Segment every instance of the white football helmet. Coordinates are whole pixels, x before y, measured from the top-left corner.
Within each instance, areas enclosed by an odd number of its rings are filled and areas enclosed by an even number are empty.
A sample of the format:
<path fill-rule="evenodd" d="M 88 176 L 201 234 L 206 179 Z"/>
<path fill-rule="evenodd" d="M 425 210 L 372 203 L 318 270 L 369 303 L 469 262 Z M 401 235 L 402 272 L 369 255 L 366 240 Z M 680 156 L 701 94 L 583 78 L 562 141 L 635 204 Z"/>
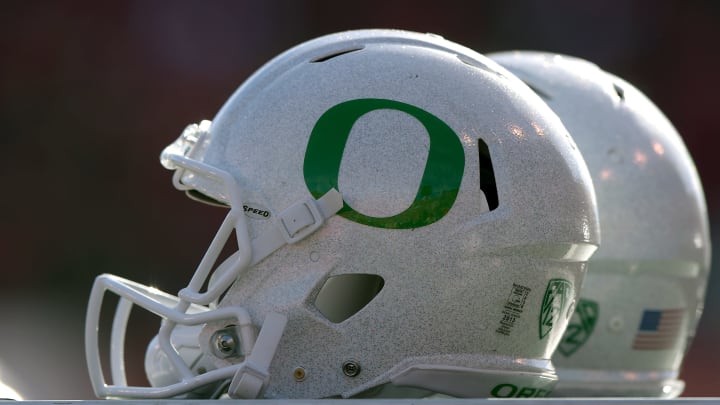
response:
<path fill-rule="evenodd" d="M 597 195 L 603 243 L 591 260 L 576 311 L 566 333 L 553 358 L 560 380 L 553 394 L 565 396 L 635 396 L 676 397 L 683 391 L 684 383 L 678 379 L 681 363 L 694 334 L 702 310 L 710 263 L 710 245 L 707 213 L 703 190 L 693 162 L 679 134 L 659 109 L 634 86 L 587 61 L 562 55 L 520 51 L 494 54 L 490 57 L 511 71 L 536 91 L 559 116 L 577 143 L 590 169 Z"/>
<path fill-rule="evenodd" d="M 0 381 L 0 401 L 20 401 L 23 399 L 18 392 L 10 386 Z"/>
<path fill-rule="evenodd" d="M 22 401 L 23 399 L 21 395 L 12 386 L 0 379 L 0 402 L 5 401 Z"/>
<path fill-rule="evenodd" d="M 162 165 L 174 171 L 174 185 L 199 199 L 229 207 L 229 212 L 188 286 L 174 296 L 109 274 L 98 277 L 91 293 L 86 329 L 88 367 L 96 394 L 101 397 L 153 398 L 195 395 L 214 397 L 224 393 L 233 398 L 421 397 L 433 393 L 462 397 L 545 396 L 557 380 L 549 358 L 566 329 L 588 258 L 599 244 L 596 203 L 587 167 L 561 122 L 537 95 L 501 67 L 478 53 L 434 35 L 388 30 L 360 30 L 329 35 L 302 44 L 269 61 L 236 91 L 212 121 L 189 126 L 161 155 Z M 135 304 L 164 318 L 158 334 L 148 347 L 145 364 L 150 387 L 127 386 L 122 347 L 130 309 Z M 110 357 L 112 381 L 107 383 L 101 366 L 98 333 L 101 301 L 106 290 L 121 297 L 111 335 Z M 238 251 L 222 262 L 217 256 L 234 230 Z"/>

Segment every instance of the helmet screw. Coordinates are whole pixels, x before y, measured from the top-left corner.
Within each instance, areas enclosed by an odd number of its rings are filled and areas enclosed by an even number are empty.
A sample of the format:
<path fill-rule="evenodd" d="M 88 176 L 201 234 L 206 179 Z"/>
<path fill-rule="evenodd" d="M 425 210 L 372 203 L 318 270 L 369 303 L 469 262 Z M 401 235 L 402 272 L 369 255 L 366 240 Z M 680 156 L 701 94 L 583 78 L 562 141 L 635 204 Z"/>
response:
<path fill-rule="evenodd" d="M 212 338 L 213 346 L 215 355 L 221 358 L 226 358 L 234 356 L 238 354 L 238 339 L 236 334 L 231 327 L 216 331 Z"/>
<path fill-rule="evenodd" d="M 293 370 L 293 376 L 295 380 L 299 382 L 304 380 L 306 376 L 306 372 L 304 368 L 302 367 L 298 367 Z"/>
<path fill-rule="evenodd" d="M 236 343 L 234 337 L 229 334 L 223 334 L 225 333 L 216 335 L 216 345 L 218 349 L 221 353 L 228 354 L 235 352 L 235 347 Z"/>
<path fill-rule="evenodd" d="M 355 361 L 350 360 L 352 361 L 346 361 L 342 366 L 342 370 L 345 375 L 349 377 L 355 377 L 360 373 L 361 369 L 360 364 Z"/>

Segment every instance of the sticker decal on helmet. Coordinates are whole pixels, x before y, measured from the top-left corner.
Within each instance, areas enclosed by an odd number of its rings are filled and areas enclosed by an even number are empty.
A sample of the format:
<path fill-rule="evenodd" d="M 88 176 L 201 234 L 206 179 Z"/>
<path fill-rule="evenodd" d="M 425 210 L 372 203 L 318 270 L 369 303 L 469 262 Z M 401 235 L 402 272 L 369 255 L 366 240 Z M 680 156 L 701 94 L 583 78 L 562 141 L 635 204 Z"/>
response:
<path fill-rule="evenodd" d="M 272 216 L 270 210 L 263 206 L 259 204 L 253 203 L 245 204 L 244 203 L 243 208 L 245 215 L 251 218 L 256 219 L 268 219 Z"/>
<path fill-rule="evenodd" d="M 375 227 L 391 229 L 410 229 L 426 226 L 437 221 L 447 214 L 453 205 L 458 194 L 464 171 L 465 157 L 463 147 L 457 135 L 446 123 L 423 109 L 401 102 L 384 99 L 355 99 L 338 104 L 327 110 L 319 119 L 313 129 L 309 139 L 304 160 L 304 178 L 309 191 L 316 198 L 323 195 L 329 190 L 334 188 L 339 190 L 338 180 L 343 153 L 353 125 L 362 116 L 372 111 L 384 109 L 396 110 L 409 114 L 420 122 L 426 128 L 430 143 L 426 165 L 414 200 L 408 208 L 398 214 L 388 217 L 374 217 L 360 213 L 345 203 L 343 209 L 337 214 L 355 222 Z"/>
<path fill-rule="evenodd" d="M 523 398 L 546 397 L 550 393 L 549 389 L 534 387 L 529 387 L 519 386 L 509 383 L 502 383 L 504 384 L 499 384 L 494 387 L 491 392 L 492 397 L 499 398 Z"/>
<path fill-rule="evenodd" d="M 570 321 L 565 334 L 558 347 L 557 351 L 563 355 L 568 357 L 575 353 L 581 347 L 582 347 L 592 334 L 598 318 L 599 312 L 598 302 L 587 299 L 580 299 L 577 305 L 573 315 Z"/>
<path fill-rule="evenodd" d="M 675 346 L 680 339 L 686 327 L 684 320 L 687 309 L 683 308 L 673 308 L 669 309 L 645 309 L 642 314 L 641 320 L 634 338 L 632 346 L 632 350 L 668 350 Z"/>
<path fill-rule="evenodd" d="M 543 299 L 539 320 L 539 338 L 543 339 L 552 331 L 554 326 L 561 318 L 562 314 L 566 314 L 570 303 L 570 298 L 572 294 L 572 284 L 566 279 L 551 279 L 548 284 Z"/>
<path fill-rule="evenodd" d="M 503 305 L 502 316 L 500 321 L 500 325 L 496 330 L 497 333 L 507 336 L 509 336 L 516 322 L 520 317 L 522 313 L 528 296 L 532 288 L 513 283 L 512 289 L 504 306 Z"/>

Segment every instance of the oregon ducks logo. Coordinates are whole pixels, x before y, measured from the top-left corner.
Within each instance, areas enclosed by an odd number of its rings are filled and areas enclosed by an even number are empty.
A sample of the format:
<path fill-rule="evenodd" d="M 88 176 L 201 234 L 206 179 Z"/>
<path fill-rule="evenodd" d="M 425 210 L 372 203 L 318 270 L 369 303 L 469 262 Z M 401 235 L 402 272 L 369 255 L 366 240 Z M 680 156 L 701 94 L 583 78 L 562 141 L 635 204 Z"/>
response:
<path fill-rule="evenodd" d="M 338 214 L 352 221 L 375 227 L 395 229 L 406 229 L 422 227 L 436 222 L 450 210 L 456 199 L 464 172 L 465 158 L 463 147 L 456 133 L 444 122 L 426 111 L 411 105 L 396 101 L 381 99 L 357 99 L 338 104 L 326 111 L 318 120 L 311 133 L 304 161 L 304 177 L 310 193 L 317 199 L 333 188 L 339 189 L 338 180 L 343 153 L 353 125 L 360 117 L 374 110 L 385 109 L 397 110 L 408 114 L 418 120 L 426 128 L 430 142 L 426 165 L 414 200 L 407 209 L 393 216 L 380 218 L 365 215 L 355 210 L 346 203 Z"/>
<path fill-rule="evenodd" d="M 585 299 L 580 299 L 561 342 L 558 347 L 558 351 L 565 356 L 570 356 L 578 350 L 588 339 L 591 335 L 593 331 L 598 318 L 599 311 L 597 302 Z"/>

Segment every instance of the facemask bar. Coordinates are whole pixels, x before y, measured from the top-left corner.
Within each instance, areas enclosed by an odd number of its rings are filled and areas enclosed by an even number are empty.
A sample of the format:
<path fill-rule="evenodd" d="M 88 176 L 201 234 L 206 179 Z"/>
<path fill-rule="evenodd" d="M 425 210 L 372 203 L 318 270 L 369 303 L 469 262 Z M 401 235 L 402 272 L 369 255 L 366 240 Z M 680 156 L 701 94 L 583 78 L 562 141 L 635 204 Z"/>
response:
<path fill-rule="evenodd" d="M 186 169 L 218 183 L 226 192 L 231 208 L 188 285 L 180 291 L 179 298 L 122 278 L 106 275 L 100 276 L 95 282 L 89 303 L 86 325 L 86 352 L 92 383 L 97 395 L 103 397 L 126 397 L 159 398 L 179 395 L 216 381 L 231 378 L 241 365 L 215 370 L 196 376 L 185 363 L 171 344 L 171 334 L 176 324 L 195 325 L 226 319 L 236 319 L 242 335 L 252 333 L 252 322 L 246 310 L 240 307 L 229 307 L 210 311 L 208 307 L 201 307 L 217 299 L 250 263 L 252 256 L 251 246 L 245 216 L 235 207 L 242 207 L 242 199 L 239 187 L 232 176 L 225 172 L 183 156 L 192 153 L 194 148 L 209 128 L 209 121 L 205 121 L 199 126 L 189 126 L 177 141 L 164 150 L 161 159 L 164 166 L 176 170 L 174 182 L 178 188 L 188 188 L 179 181 Z M 158 334 L 158 342 L 182 381 L 167 387 L 128 387 L 125 375 L 124 356 L 124 341 L 127 323 L 133 302 L 164 319 Z M 104 293 L 109 290 L 121 297 L 113 323 L 111 339 L 111 374 L 115 385 L 106 385 L 100 361 L 97 337 L 100 309 Z M 234 229 L 236 233 L 238 250 L 234 256 L 234 263 L 208 287 L 207 291 L 200 292 L 229 237 Z M 254 337 L 246 336 L 243 342 L 255 341 Z M 251 347 L 244 347 L 245 353 L 251 353 Z M 196 136 L 201 128 L 205 131 Z"/>
<path fill-rule="evenodd" d="M 176 171 L 173 177 L 173 185 L 180 190 L 187 190 L 193 188 L 181 182 L 182 178 L 186 171 L 180 167 L 173 161 L 172 157 L 177 156 L 190 158 L 196 160 L 202 160 L 202 156 L 204 152 L 206 144 L 210 142 L 211 134 L 210 129 L 212 121 L 204 120 L 197 124 L 191 124 L 186 127 L 176 141 L 166 147 L 162 152 L 160 158 L 161 164 L 167 169 Z"/>
<path fill-rule="evenodd" d="M 213 309 L 205 306 L 217 300 L 247 267 L 260 261 L 284 245 L 297 242 L 315 231 L 330 217 L 343 207 L 343 199 L 334 188 L 318 200 L 310 198 L 300 201 L 281 212 L 275 226 L 251 241 L 243 210 L 241 190 L 234 178 L 228 173 L 186 156 L 196 154 L 197 143 L 209 140 L 209 121 L 204 121 L 201 125 L 188 127 L 178 140 L 165 149 L 161 156 L 162 165 L 176 171 L 173 178 L 176 189 L 192 189 L 181 181 L 186 171 L 217 184 L 231 208 L 188 285 L 175 297 L 150 287 L 110 275 L 101 275 L 95 280 L 89 301 L 85 333 L 88 368 L 95 393 L 100 397 L 143 398 L 163 398 L 177 396 L 218 381 L 231 379 L 229 394 L 235 398 L 257 398 L 269 379 L 268 369 L 285 328 L 286 316 L 275 313 L 268 314 L 257 338 L 251 335 L 254 331 L 248 311 L 241 307 L 228 307 Z M 129 387 L 125 377 L 124 354 L 124 342 L 128 317 L 134 303 L 163 318 L 158 335 L 158 343 L 182 381 L 163 387 Z M 242 363 L 196 375 L 183 360 L 171 343 L 172 330 L 179 324 L 193 326 L 228 319 L 236 319 L 244 343 L 255 342 L 254 347 L 242 347 L 243 351 L 250 354 Z M 120 297 L 111 333 L 111 373 L 115 385 L 108 385 L 105 380 L 100 360 L 98 340 L 100 309 L 105 291 L 111 291 Z M 236 233 L 238 250 L 218 268 L 212 279 L 208 278 L 233 229 Z M 206 292 L 199 291 L 208 280 Z"/>
<path fill-rule="evenodd" d="M 242 336 L 254 334 L 252 322 L 247 310 L 241 307 L 227 307 L 211 310 L 205 307 L 190 304 L 184 305 L 181 299 L 152 288 L 118 277 L 106 274 L 98 277 L 94 283 L 89 302 L 85 334 L 87 363 L 93 387 L 98 397 L 161 398 L 175 396 L 185 393 L 214 382 L 231 378 L 244 364 L 211 371 L 196 376 L 182 360 L 170 343 L 170 334 L 175 324 L 192 325 L 200 325 L 210 322 L 231 319 L 236 320 Z M 134 303 L 164 319 L 159 335 L 160 343 L 182 381 L 166 387 L 128 387 L 125 374 L 123 345 L 128 316 Z M 120 297 L 111 335 L 111 372 L 114 385 L 107 385 L 101 366 L 98 339 L 98 329 L 101 305 L 105 291 L 111 291 Z M 252 353 L 252 347 L 243 347 L 244 351 Z M 243 339 L 243 341 L 251 341 L 255 339 Z"/>
<path fill-rule="evenodd" d="M 333 215 L 343 207 L 343 201 L 339 192 L 333 188 L 316 201 L 309 197 L 294 204 L 280 213 L 276 222 L 276 226 L 251 241 L 244 213 L 240 187 L 230 174 L 207 165 L 181 156 L 169 155 L 165 157 L 176 167 L 188 170 L 219 182 L 227 193 L 231 208 L 187 287 L 181 290 L 178 295 L 182 299 L 195 304 L 206 305 L 216 300 L 230 285 L 245 268 L 260 261 L 285 244 L 291 244 L 303 239 L 319 228 L 327 218 Z M 229 258 L 235 262 L 230 266 L 223 265 L 225 271 L 215 274 L 204 293 L 199 292 L 209 275 L 233 229 L 236 235 L 238 250 Z"/>
<path fill-rule="evenodd" d="M 230 285 L 245 268 L 260 261 L 285 244 L 292 244 L 304 238 L 319 228 L 324 221 L 342 208 L 343 202 L 339 193 L 334 188 L 317 200 L 310 198 L 299 202 L 281 212 L 276 226 L 254 240 L 250 241 L 247 223 L 244 213 L 242 193 L 235 179 L 227 172 L 187 157 L 175 154 L 179 151 L 191 156 L 199 154 L 197 148 L 210 140 L 210 121 L 204 121 L 199 125 L 191 125 L 182 133 L 179 139 L 165 149 L 161 155 L 161 162 L 166 168 L 176 170 L 173 179 L 176 188 L 183 190 L 193 188 L 182 183 L 182 178 L 188 171 L 205 179 L 218 183 L 222 194 L 230 206 L 229 212 L 187 287 L 181 290 L 177 295 L 182 299 L 195 304 L 206 305 L 216 300 Z M 230 266 L 222 265 L 225 271 L 214 273 L 205 293 L 199 292 L 209 275 L 233 229 L 236 233 L 238 249 L 230 258 L 234 263 Z"/>
<path fill-rule="evenodd" d="M 176 141 L 165 149 L 161 155 L 161 162 L 166 168 L 174 170 L 173 181 L 176 188 L 186 190 L 192 188 L 182 183 L 181 179 L 187 171 L 218 184 L 229 204 L 230 210 L 188 285 L 177 294 L 180 298 L 189 302 L 202 305 L 206 305 L 218 298 L 231 284 L 240 272 L 250 265 L 252 253 L 248 229 L 244 213 L 241 209 L 243 202 L 241 191 L 235 179 L 228 173 L 188 157 L 199 154 L 197 148 L 209 141 L 210 133 L 210 121 L 203 121 L 198 125 L 191 125 L 187 127 Z M 204 294 L 200 292 L 226 242 L 234 229 L 236 233 L 238 250 L 235 256 L 235 263 L 231 267 L 233 271 L 227 271 L 215 279 Z"/>

